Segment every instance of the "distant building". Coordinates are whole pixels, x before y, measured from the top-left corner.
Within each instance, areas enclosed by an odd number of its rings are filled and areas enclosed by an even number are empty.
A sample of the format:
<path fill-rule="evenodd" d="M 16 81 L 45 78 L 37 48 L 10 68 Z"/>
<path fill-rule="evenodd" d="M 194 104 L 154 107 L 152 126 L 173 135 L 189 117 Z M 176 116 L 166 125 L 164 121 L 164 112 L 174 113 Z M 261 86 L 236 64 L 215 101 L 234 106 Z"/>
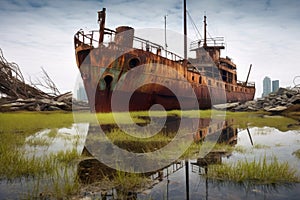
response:
<path fill-rule="evenodd" d="M 87 101 L 88 100 L 87 97 L 85 89 L 83 86 L 84 85 L 79 85 L 79 87 L 77 91 L 77 100 L 83 101 Z"/>
<path fill-rule="evenodd" d="M 268 95 L 270 92 L 271 94 L 271 80 L 270 78 L 266 76 L 263 81 L 263 92 L 262 97 L 264 97 Z"/>
<path fill-rule="evenodd" d="M 272 92 L 277 92 L 277 91 L 279 88 L 279 80 L 273 80 L 272 83 Z"/>

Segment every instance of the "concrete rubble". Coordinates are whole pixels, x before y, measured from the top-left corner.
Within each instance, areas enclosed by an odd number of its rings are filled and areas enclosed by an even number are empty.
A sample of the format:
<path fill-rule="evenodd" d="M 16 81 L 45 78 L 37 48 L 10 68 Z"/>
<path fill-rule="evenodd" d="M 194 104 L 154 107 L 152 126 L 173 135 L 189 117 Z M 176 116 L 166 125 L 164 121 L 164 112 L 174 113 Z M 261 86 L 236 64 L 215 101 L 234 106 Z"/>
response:
<path fill-rule="evenodd" d="M 270 93 L 268 96 L 251 101 L 248 101 L 244 103 L 231 103 L 219 105 L 215 105 L 213 109 L 219 109 L 223 110 L 226 109 L 232 111 L 259 111 L 261 110 L 269 112 L 281 112 L 286 110 L 293 106 L 298 105 L 300 105 L 300 88 L 296 87 L 295 88 L 289 89 L 283 88 L 279 88 L 277 92 L 273 93 Z"/>

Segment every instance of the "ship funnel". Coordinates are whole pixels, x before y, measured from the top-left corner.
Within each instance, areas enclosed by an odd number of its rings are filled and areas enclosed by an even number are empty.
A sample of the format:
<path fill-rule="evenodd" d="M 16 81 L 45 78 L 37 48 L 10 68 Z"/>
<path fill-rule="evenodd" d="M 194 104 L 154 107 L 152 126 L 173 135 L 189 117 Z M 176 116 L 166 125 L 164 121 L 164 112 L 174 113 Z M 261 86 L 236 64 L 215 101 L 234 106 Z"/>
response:
<path fill-rule="evenodd" d="M 131 27 L 125 26 L 121 26 L 116 28 L 115 43 L 120 46 L 125 47 L 133 48 L 131 47 L 133 47 L 134 29 Z"/>

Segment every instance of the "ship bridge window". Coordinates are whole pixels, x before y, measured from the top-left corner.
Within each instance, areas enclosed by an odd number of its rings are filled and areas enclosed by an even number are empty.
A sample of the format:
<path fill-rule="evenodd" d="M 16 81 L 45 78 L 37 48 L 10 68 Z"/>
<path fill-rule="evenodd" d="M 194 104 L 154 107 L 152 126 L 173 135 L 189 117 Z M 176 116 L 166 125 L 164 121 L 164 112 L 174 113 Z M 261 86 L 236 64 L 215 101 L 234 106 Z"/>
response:
<path fill-rule="evenodd" d="M 129 60 L 128 64 L 130 68 L 133 68 L 139 65 L 140 64 L 140 60 L 137 58 L 133 58 Z"/>
<path fill-rule="evenodd" d="M 221 74 L 222 78 L 223 81 L 227 81 L 227 72 L 225 70 L 221 70 Z"/>
<path fill-rule="evenodd" d="M 227 81 L 230 83 L 234 82 L 233 81 L 233 74 L 232 73 L 228 73 L 228 77 Z"/>

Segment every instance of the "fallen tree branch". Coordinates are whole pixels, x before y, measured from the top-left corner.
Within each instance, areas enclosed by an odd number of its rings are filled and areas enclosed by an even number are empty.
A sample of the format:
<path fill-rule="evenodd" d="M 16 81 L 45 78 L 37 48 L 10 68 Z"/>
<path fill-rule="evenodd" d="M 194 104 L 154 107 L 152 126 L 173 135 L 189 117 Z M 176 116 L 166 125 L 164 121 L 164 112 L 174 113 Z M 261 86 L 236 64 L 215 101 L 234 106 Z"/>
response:
<path fill-rule="evenodd" d="M 85 102 L 76 101 L 76 100 L 72 98 L 72 93 L 68 92 L 61 95 L 55 84 L 45 70 L 42 68 L 43 75 L 42 77 L 42 81 L 38 78 L 35 84 L 30 80 L 31 84 L 26 83 L 18 65 L 15 63 L 9 63 L 4 57 L 2 51 L 0 47 L 0 93 L 4 96 L 0 101 L 0 111 L 16 111 L 20 110 L 39 111 L 43 111 L 62 110 L 71 111 L 73 105 L 75 109 L 82 110 L 88 110 L 89 108 L 88 104 Z M 51 91 L 50 93 L 45 92 L 37 87 L 39 86 Z"/>

